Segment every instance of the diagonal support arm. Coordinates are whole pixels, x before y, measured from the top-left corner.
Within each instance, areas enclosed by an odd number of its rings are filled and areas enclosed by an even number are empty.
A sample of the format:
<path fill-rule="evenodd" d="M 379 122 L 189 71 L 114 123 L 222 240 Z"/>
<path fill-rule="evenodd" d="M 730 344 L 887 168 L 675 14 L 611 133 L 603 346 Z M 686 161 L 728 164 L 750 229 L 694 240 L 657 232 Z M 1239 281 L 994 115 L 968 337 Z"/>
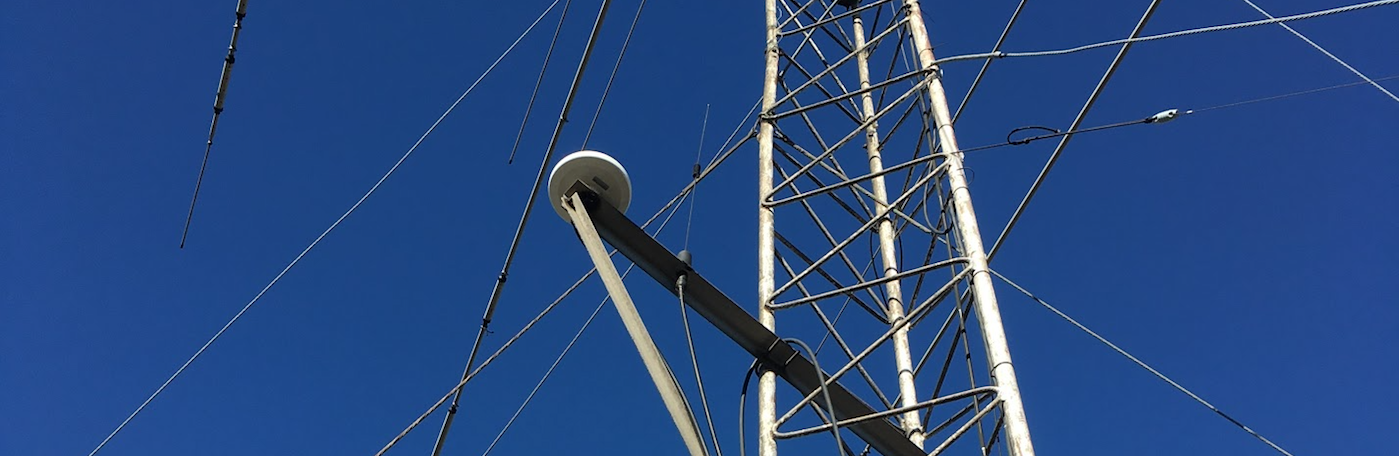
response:
<path fill-rule="evenodd" d="M 672 286 L 680 275 L 687 275 L 684 302 L 728 337 L 804 395 L 819 391 L 825 378 L 810 361 L 762 325 L 734 302 L 611 205 L 600 198 L 579 181 L 565 195 L 574 195 L 575 204 L 581 203 L 587 217 L 600 236 L 664 287 L 674 293 Z M 885 456 L 926 456 L 925 452 L 908 439 L 902 430 L 885 420 L 869 420 L 845 427 Z M 858 419 L 878 412 L 837 382 L 826 384 L 837 420 Z"/>
<path fill-rule="evenodd" d="M 633 303 L 625 286 L 601 240 L 587 211 L 579 209 L 584 206 L 582 195 L 574 193 L 565 197 L 563 205 L 607 289 L 628 333 L 631 337 L 686 446 L 690 456 L 708 456 L 697 422 L 687 401 L 671 370 L 650 335 Z"/>

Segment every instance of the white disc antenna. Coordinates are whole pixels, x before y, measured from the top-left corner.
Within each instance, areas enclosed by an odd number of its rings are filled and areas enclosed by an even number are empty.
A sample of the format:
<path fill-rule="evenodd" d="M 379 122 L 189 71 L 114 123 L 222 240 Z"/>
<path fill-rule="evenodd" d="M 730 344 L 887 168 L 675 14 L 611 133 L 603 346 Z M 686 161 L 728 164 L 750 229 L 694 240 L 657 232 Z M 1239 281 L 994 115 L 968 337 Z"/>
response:
<path fill-rule="evenodd" d="M 549 178 L 548 195 L 555 211 L 561 217 L 568 221 L 567 213 L 562 205 L 562 196 L 577 182 L 582 182 L 594 192 L 621 212 L 625 212 L 629 205 L 631 197 L 631 183 L 627 172 L 618 161 L 606 154 L 598 151 L 585 150 L 572 153 L 561 159 L 552 170 Z"/>

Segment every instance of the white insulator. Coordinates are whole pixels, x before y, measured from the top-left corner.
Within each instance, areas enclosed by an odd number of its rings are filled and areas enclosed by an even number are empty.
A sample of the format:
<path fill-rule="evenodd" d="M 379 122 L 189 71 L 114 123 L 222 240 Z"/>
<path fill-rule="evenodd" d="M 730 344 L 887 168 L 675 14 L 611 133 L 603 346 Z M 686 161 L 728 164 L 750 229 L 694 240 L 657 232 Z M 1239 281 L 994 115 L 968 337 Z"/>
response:
<path fill-rule="evenodd" d="M 1179 109 L 1170 109 L 1156 114 L 1150 118 L 1150 123 L 1164 123 L 1173 120 L 1179 116 Z"/>

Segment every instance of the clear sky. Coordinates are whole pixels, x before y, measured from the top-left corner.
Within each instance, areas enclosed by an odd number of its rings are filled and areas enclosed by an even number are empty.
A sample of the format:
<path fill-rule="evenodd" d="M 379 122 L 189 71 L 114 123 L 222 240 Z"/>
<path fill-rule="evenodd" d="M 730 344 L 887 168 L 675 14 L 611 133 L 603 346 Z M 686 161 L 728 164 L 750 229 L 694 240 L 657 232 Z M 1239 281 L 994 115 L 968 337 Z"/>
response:
<path fill-rule="evenodd" d="M 187 248 L 177 250 L 236 2 L 61 2 L 17 0 L 0 20 L 0 455 L 84 455 L 380 176 L 549 2 L 251 2 L 220 129 Z M 1393 140 L 1399 104 L 1367 85 L 1191 115 L 1171 123 L 1082 135 L 1069 147 L 993 266 L 1297 455 L 1389 454 L 1399 378 L 1399 239 L 1399 150 Z M 318 247 L 100 454 L 107 455 L 372 454 L 455 383 L 599 2 L 575 0 L 518 158 L 505 163 L 558 11 L 545 20 L 374 196 Z M 589 146 L 614 154 L 630 169 L 637 192 L 631 215 L 647 217 L 688 180 L 706 104 L 712 107 L 703 155 L 708 159 L 760 93 L 763 39 L 761 1 L 650 2 Z M 1040 454 L 1269 455 L 1271 450 L 1005 286 L 997 284 L 1031 427 Z M 1278 26 L 1151 42 L 1135 47 L 1085 124 L 1095 125 L 1351 82 L 1358 78 Z M 606 309 L 495 453 L 682 454 L 682 448 L 615 314 Z M 997 142 L 1024 124 L 1066 128 L 1116 51 L 1106 48 L 1073 56 L 997 61 L 957 129 L 964 147 Z M 470 386 L 446 454 L 479 454 L 605 292 L 590 281 Z M 748 147 L 701 187 L 690 243 L 699 269 L 746 306 L 753 301 L 755 263 L 754 148 Z M 570 228 L 541 207 L 528 229 L 485 349 L 493 350 L 590 267 Z M 1059 48 L 1124 37 L 1149 1 L 1030 2 L 1006 50 Z M 1399 5 L 1295 23 L 1296 28 L 1374 78 L 1399 75 Z M 1054 146 L 1048 141 L 967 156 L 984 236 L 997 234 Z M 940 57 L 989 50 L 1017 1 L 924 3 L 933 42 Z M 722 443 L 737 455 L 737 391 L 749 358 L 717 332 L 692 318 Z M 614 5 L 559 154 L 578 148 L 637 2 Z M 1156 33 L 1260 18 L 1241 0 L 1165 1 L 1146 31 Z M 628 283 L 673 365 L 687 364 L 674 300 L 643 276 Z M 1341 6 L 1343 1 L 1258 0 L 1277 16 Z M 943 68 L 952 99 L 960 99 L 980 65 L 972 61 Z M 439 414 L 390 454 L 426 455 L 440 420 Z M 659 238 L 678 250 L 684 225 L 675 225 Z"/>

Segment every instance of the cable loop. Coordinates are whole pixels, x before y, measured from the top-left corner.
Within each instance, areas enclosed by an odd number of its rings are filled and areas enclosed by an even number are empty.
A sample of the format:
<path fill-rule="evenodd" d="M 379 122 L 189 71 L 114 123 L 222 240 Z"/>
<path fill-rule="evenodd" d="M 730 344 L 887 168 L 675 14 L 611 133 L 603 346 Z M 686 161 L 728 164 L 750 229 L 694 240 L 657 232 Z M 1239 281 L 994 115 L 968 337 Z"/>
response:
<path fill-rule="evenodd" d="M 1015 128 L 1008 133 L 1006 139 L 1006 143 L 1013 145 L 1022 145 L 1041 138 L 1036 136 L 1029 137 L 1019 140 L 1012 140 L 1012 137 L 1017 133 L 1023 131 L 1037 130 L 1049 132 L 1051 134 L 1058 134 L 1062 132 L 1059 130 L 1043 126 L 1035 125 Z"/>

